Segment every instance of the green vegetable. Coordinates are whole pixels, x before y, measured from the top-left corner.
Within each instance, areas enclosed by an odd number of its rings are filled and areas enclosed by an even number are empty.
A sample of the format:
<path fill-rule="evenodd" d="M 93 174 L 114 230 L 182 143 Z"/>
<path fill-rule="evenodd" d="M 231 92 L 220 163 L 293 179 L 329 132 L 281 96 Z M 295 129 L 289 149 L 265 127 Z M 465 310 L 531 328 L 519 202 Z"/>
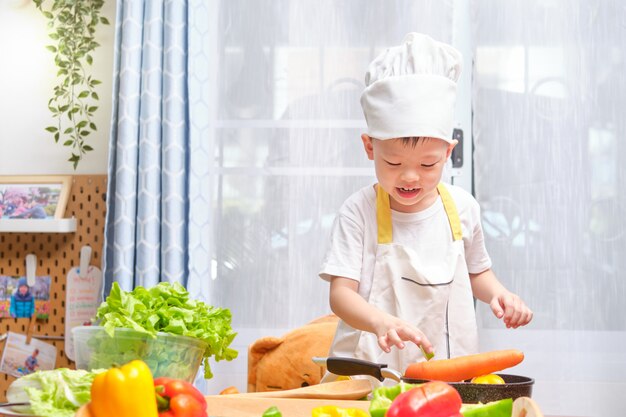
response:
<path fill-rule="evenodd" d="M 410 384 L 401 382 L 393 386 L 383 386 L 375 388 L 372 394 L 372 398 L 369 409 L 370 417 L 384 417 L 392 402 L 398 395 L 422 384 Z"/>
<path fill-rule="evenodd" d="M 193 337 L 208 344 L 203 354 L 204 370 L 204 377 L 209 380 L 212 376 L 208 358 L 213 356 L 215 361 L 235 359 L 239 352 L 229 347 L 236 334 L 231 327 L 231 312 L 227 309 L 212 307 L 200 301 L 190 299 L 189 294 L 183 286 L 177 283 L 172 284 L 164 282 L 148 289 L 140 286 L 129 292 L 123 291 L 114 281 L 110 294 L 98 309 L 96 317 L 109 335 L 113 336 L 116 328 L 129 328 L 156 338 L 157 332 Z M 181 372 L 180 367 L 188 368 L 190 361 L 185 349 L 181 351 L 169 349 L 166 351 L 151 352 L 148 357 L 141 357 L 151 368 L 154 375 L 178 378 Z M 106 365 L 107 346 L 99 346 L 98 352 L 105 357 L 99 359 Z M 101 339 L 98 343 L 108 343 Z M 116 343 L 111 339 L 110 346 Z M 110 350 L 107 352 L 116 352 L 119 350 Z M 141 345 L 135 348 L 143 349 Z"/>
<path fill-rule="evenodd" d="M 269 407 L 267 410 L 266 409 L 262 415 L 262 417 L 282 417 L 282 413 L 280 411 L 276 406 L 271 406 L 273 407 Z"/>
<path fill-rule="evenodd" d="M 481 404 L 464 404 L 461 408 L 461 414 L 465 417 L 511 417 L 512 413 L 512 398 Z"/>
<path fill-rule="evenodd" d="M 43 417 L 73 417 L 80 406 L 89 402 L 91 398 L 90 388 L 96 374 L 102 371 L 71 370 L 66 368 L 54 369 L 56 370 L 37 371 L 19 378 L 12 383 L 7 390 L 6 397 L 9 402 L 30 402 L 30 406 L 12 407 L 17 411 L 27 414 L 31 414 Z"/>
<path fill-rule="evenodd" d="M 427 354 L 423 347 L 423 346 L 419 345 L 421 346 L 419 346 L 422 353 L 426 359 L 427 361 L 433 358 L 434 356 L 434 352 L 428 353 Z"/>

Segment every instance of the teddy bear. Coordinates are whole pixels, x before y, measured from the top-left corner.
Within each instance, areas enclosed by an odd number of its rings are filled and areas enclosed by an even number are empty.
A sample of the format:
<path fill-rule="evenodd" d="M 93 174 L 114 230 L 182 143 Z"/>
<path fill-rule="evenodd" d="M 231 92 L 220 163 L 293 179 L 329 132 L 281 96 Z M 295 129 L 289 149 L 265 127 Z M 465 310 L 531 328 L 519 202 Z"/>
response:
<path fill-rule="evenodd" d="M 318 384 L 326 370 L 312 361 L 312 357 L 316 356 L 327 357 L 333 339 L 339 318 L 331 314 L 314 320 L 285 334 L 281 337 L 264 337 L 257 340 L 250 345 L 248 351 L 248 392 L 261 392 L 291 389 Z"/>

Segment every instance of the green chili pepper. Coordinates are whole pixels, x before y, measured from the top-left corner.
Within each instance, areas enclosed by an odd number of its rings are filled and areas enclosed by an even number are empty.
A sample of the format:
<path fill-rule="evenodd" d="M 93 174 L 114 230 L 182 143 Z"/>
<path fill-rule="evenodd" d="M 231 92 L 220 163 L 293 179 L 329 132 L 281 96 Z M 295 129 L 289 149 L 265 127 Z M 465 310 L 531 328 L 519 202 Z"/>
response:
<path fill-rule="evenodd" d="M 465 417 L 510 417 L 512 414 L 512 398 L 481 404 L 464 404 L 461 409 L 461 414 Z"/>
<path fill-rule="evenodd" d="M 392 386 L 384 386 L 376 388 L 372 393 L 372 398 L 369 409 L 371 417 L 384 417 L 384 416 L 392 402 L 398 395 L 420 385 L 421 384 L 411 384 L 400 382 L 399 384 Z"/>
<path fill-rule="evenodd" d="M 282 413 L 280 411 L 276 406 L 273 406 L 264 411 L 264 412 L 262 415 L 262 417 L 282 417 Z"/>
<path fill-rule="evenodd" d="M 428 353 L 427 354 L 423 347 L 423 346 L 420 345 L 420 349 L 422 353 L 423 354 L 427 361 L 433 358 L 434 356 L 434 352 Z"/>

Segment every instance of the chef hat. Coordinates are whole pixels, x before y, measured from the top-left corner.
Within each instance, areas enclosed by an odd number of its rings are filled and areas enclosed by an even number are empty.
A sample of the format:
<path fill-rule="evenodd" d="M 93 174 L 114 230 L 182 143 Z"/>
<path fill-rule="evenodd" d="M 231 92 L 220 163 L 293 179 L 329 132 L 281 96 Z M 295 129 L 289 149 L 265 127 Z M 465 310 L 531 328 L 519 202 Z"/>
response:
<path fill-rule="evenodd" d="M 417 33 L 409 33 L 400 46 L 392 47 L 383 52 L 370 64 L 365 79 L 366 87 L 361 97 L 361 103 L 368 126 L 368 136 L 379 139 L 388 139 L 406 137 L 435 137 L 451 142 L 456 94 L 456 82 L 460 76 L 462 56 L 459 51 L 448 45 L 434 40 L 428 36 Z"/>

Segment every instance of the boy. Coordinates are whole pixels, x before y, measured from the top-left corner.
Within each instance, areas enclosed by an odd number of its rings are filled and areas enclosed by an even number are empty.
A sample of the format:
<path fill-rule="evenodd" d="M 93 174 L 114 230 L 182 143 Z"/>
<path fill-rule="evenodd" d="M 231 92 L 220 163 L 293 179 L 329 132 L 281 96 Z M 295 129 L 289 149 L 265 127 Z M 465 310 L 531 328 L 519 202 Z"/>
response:
<path fill-rule="evenodd" d="M 458 187 L 440 184 L 443 168 L 457 142 L 451 138 L 457 79 L 460 75 L 461 55 L 456 49 L 421 34 L 409 33 L 402 45 L 386 50 L 370 64 L 361 101 L 368 128 L 362 139 L 367 156 L 374 162 L 378 184 L 366 187 L 349 197 L 340 210 L 333 226 L 330 245 L 320 276 L 330 282 L 330 306 L 341 319 L 329 355 L 354 357 L 380 363 L 403 372 L 410 363 L 423 360 L 425 352 L 438 359 L 476 353 L 478 345 L 473 297 L 489 304 L 493 312 L 509 329 L 525 325 L 532 319 L 532 313 L 520 298 L 503 287 L 491 270 L 491 261 L 485 249 L 478 202 L 471 195 Z"/>
<path fill-rule="evenodd" d="M 24 364 L 27 373 L 31 373 L 36 371 L 36 370 L 39 366 L 37 358 L 39 351 L 38 349 L 35 349 L 30 356 L 27 357 Z"/>
<path fill-rule="evenodd" d="M 35 311 L 35 301 L 28 285 L 26 277 L 21 277 L 18 281 L 18 287 L 14 294 L 11 296 L 10 307 L 10 315 L 14 318 L 24 318 L 31 317 Z"/>

